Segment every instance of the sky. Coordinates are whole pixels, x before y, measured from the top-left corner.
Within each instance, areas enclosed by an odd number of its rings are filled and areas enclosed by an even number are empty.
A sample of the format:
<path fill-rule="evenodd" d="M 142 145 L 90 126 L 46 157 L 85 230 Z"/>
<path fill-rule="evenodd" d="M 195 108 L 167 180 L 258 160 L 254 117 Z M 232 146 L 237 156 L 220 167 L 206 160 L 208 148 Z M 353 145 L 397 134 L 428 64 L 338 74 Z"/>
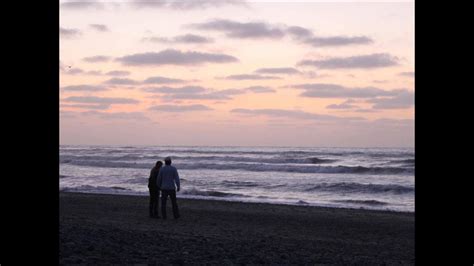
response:
<path fill-rule="evenodd" d="M 414 3 L 410 1 L 262 1 L 223 0 L 153 1 L 60 1 L 60 145 L 182 145 L 205 146 L 292 146 L 315 147 L 414 147 Z"/>

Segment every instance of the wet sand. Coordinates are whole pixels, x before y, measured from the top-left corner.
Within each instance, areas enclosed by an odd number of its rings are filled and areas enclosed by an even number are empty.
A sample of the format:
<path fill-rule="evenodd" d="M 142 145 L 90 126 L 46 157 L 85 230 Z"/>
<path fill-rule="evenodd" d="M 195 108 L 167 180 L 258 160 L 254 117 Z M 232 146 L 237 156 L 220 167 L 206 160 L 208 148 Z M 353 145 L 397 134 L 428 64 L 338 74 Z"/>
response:
<path fill-rule="evenodd" d="M 414 214 L 382 211 L 315 207 L 184 199 L 178 198 L 181 219 L 173 220 L 171 206 L 168 206 L 168 220 L 148 218 L 148 197 L 60 192 L 60 264 L 93 264 L 204 265 L 245 265 L 260 264 L 283 265 L 293 264 L 308 265 L 414 265 Z"/>

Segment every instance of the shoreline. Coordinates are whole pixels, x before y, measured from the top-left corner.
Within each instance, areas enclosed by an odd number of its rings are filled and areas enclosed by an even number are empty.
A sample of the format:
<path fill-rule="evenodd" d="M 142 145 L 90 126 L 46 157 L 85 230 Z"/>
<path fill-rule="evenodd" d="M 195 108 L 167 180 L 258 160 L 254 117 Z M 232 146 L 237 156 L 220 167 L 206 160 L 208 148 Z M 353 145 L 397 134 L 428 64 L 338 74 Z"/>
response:
<path fill-rule="evenodd" d="M 336 208 L 260 203 L 246 203 L 227 201 L 177 198 L 181 216 L 178 220 L 172 219 L 171 206 L 168 206 L 168 220 L 148 218 L 148 197 L 144 196 L 60 192 L 60 264 L 90 263 L 95 264 L 179 264 L 209 264 L 213 265 L 232 264 L 327 264 L 331 265 L 378 264 L 397 264 L 410 265 L 414 264 L 414 213 L 405 213 L 376 210 Z"/>
<path fill-rule="evenodd" d="M 281 206 L 295 206 L 300 207 L 323 208 L 333 209 L 354 210 L 359 210 L 372 211 L 385 212 L 407 214 L 414 214 L 414 211 L 406 211 L 386 209 L 375 209 L 360 206 L 359 208 L 354 207 L 354 208 L 339 206 L 312 205 L 311 203 L 303 204 L 305 203 L 286 203 L 278 202 L 278 203 L 258 201 L 247 201 L 229 198 L 227 199 L 225 198 L 208 196 L 207 198 L 200 198 L 200 196 L 184 195 L 178 192 L 177 195 L 178 200 L 185 200 L 208 201 L 231 202 L 235 202 L 245 204 L 265 204 Z M 66 191 L 60 190 L 60 193 L 75 194 L 85 194 L 102 195 L 123 196 L 142 197 L 149 198 L 145 193 L 141 194 L 132 194 L 122 193 L 124 194 L 116 193 L 117 194 L 98 192 L 92 192 L 70 191 Z"/>

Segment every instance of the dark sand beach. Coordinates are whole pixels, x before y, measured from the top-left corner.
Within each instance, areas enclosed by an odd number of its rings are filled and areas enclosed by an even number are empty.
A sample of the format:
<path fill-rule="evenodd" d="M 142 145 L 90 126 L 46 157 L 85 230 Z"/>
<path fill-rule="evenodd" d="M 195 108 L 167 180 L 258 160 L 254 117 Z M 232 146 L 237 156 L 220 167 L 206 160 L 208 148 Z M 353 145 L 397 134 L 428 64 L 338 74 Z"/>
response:
<path fill-rule="evenodd" d="M 71 193 L 60 192 L 60 265 L 73 264 L 150 264 L 201 265 L 205 264 L 220 265 L 262 264 L 283 265 L 291 264 L 310 265 L 414 265 L 414 214 L 393 212 L 299 206 L 247 203 L 201 200 L 177 199 L 182 217 L 178 220 L 173 219 L 170 205 L 168 208 L 168 220 L 148 218 L 148 197 Z"/>

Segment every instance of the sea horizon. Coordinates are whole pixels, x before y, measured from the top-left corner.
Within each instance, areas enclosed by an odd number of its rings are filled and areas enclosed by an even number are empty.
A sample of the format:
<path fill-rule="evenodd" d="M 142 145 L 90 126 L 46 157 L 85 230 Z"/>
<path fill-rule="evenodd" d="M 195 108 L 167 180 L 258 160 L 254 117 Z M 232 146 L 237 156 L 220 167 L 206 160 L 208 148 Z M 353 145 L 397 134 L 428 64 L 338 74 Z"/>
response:
<path fill-rule="evenodd" d="M 59 144 L 59 146 L 101 146 L 124 147 L 137 147 L 150 146 L 173 147 L 246 147 L 253 148 L 251 147 L 259 148 L 257 147 L 268 148 L 266 147 L 283 148 L 293 147 L 296 148 L 350 148 L 371 149 L 381 149 L 388 148 L 386 149 L 394 148 L 411 149 L 415 149 L 415 146 L 310 146 L 288 145 L 195 145 L 175 144 L 177 145 L 171 144 L 162 144 L 164 145 L 158 144 Z"/>

